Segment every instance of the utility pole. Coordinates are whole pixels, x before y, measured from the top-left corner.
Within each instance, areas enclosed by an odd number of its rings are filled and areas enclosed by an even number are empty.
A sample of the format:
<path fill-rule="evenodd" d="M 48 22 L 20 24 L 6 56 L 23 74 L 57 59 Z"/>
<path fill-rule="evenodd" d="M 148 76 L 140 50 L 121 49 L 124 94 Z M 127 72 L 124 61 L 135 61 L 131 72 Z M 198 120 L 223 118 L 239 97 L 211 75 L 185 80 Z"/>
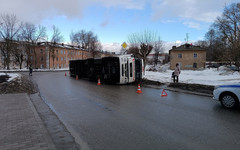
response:
<path fill-rule="evenodd" d="M 188 43 L 189 37 L 189 33 L 186 33 L 186 35 L 185 42 Z"/>

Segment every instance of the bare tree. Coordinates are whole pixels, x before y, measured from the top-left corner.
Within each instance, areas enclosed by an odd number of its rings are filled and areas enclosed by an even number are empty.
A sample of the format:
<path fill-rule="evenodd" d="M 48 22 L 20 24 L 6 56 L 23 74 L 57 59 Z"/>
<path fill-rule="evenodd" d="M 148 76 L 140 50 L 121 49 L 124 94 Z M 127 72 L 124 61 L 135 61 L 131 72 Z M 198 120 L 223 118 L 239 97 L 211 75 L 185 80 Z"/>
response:
<path fill-rule="evenodd" d="M 207 46 L 206 45 L 207 53 L 207 57 L 206 55 L 207 60 L 211 61 L 215 60 L 213 61 L 216 61 L 216 55 L 214 55 L 214 51 L 216 50 L 215 43 L 216 45 L 216 34 L 214 29 L 210 29 L 205 35 L 206 42 Z M 200 43 L 199 44 L 200 46 Z"/>
<path fill-rule="evenodd" d="M 132 34 L 128 37 L 128 41 L 130 44 L 128 51 L 128 53 L 132 53 L 136 56 L 142 58 L 144 63 L 144 67 L 146 67 L 147 56 L 148 56 L 151 51 L 152 51 L 154 47 L 154 42 L 155 44 L 157 37 L 157 33 L 155 32 L 153 32 L 146 30 L 144 32 L 140 33 L 134 33 Z"/>
<path fill-rule="evenodd" d="M 95 55 L 100 51 L 102 50 L 102 46 L 98 39 L 97 35 L 95 35 L 92 33 L 88 35 L 88 43 L 87 41 L 88 45 L 88 50 L 91 54 L 92 53 L 93 58 L 97 56 Z"/>
<path fill-rule="evenodd" d="M 14 45 L 15 39 L 16 41 L 17 34 L 18 34 L 22 24 L 18 22 L 16 15 L 11 14 L 4 14 L 0 16 L 0 39 L 4 42 L 4 46 L 1 49 L 4 59 L 4 63 L 9 71 L 10 67 L 11 56 L 13 51 Z"/>
<path fill-rule="evenodd" d="M 240 3 L 233 3 L 230 5 L 225 7 L 224 12 L 223 10 L 222 16 L 218 17 L 214 23 L 213 26 L 215 30 L 218 34 L 218 40 L 219 40 L 226 45 L 225 46 L 222 59 L 230 61 L 234 61 L 237 65 L 238 66 L 240 66 L 240 21 Z"/>
<path fill-rule="evenodd" d="M 40 24 L 38 27 L 35 25 L 31 23 L 25 23 L 22 28 L 21 31 L 21 37 L 20 37 L 22 41 L 25 41 L 25 49 L 27 57 L 27 66 L 28 68 L 30 64 L 32 65 L 33 63 L 31 57 L 31 52 L 35 53 L 34 54 L 35 61 L 34 64 L 35 69 L 37 65 L 37 56 L 36 52 L 37 42 L 38 42 L 42 40 L 46 37 L 46 28 L 44 26 L 40 26 Z"/>
<path fill-rule="evenodd" d="M 6 69 L 7 63 L 6 61 L 7 59 L 6 60 L 7 56 L 6 43 L 4 41 L 0 41 L 0 50 L 3 64 L 3 68 Z"/>
<path fill-rule="evenodd" d="M 26 58 L 25 43 L 24 41 L 17 41 L 13 50 L 13 56 L 15 60 L 15 61 L 19 66 L 20 69 L 22 69 L 23 62 L 24 62 Z"/>
<path fill-rule="evenodd" d="M 57 28 L 54 24 L 52 28 L 53 32 L 51 40 L 52 43 L 58 43 L 63 42 L 63 35 L 61 35 L 61 33 L 59 29 L 60 28 Z"/>
<path fill-rule="evenodd" d="M 86 50 L 92 53 L 93 57 L 95 57 L 96 53 L 102 49 L 102 47 L 98 39 L 97 35 L 95 35 L 92 31 L 86 32 L 85 30 L 81 30 L 81 31 L 75 33 L 73 32 L 71 33 L 70 38 L 72 42 L 73 45 L 77 45 Z"/>
<path fill-rule="evenodd" d="M 64 42 L 63 41 L 63 36 L 62 36 L 60 31 L 59 28 L 57 28 L 54 24 L 52 28 L 53 32 L 51 39 L 51 43 L 47 46 L 49 46 L 49 49 L 50 57 L 52 57 L 53 63 L 53 68 L 55 68 L 54 65 L 56 55 L 55 53 L 55 49 L 56 43 Z"/>
<path fill-rule="evenodd" d="M 87 40 L 86 42 L 87 36 L 86 37 L 87 33 L 85 30 L 82 30 L 77 32 L 73 32 L 70 34 L 70 38 L 73 45 L 79 46 L 84 49 L 86 49 L 87 45 Z"/>
<path fill-rule="evenodd" d="M 159 53 L 163 52 L 163 42 L 159 36 L 158 39 L 155 43 L 154 41 L 154 48 L 153 49 L 155 53 L 154 56 L 154 66 L 158 64 L 159 57 Z"/>

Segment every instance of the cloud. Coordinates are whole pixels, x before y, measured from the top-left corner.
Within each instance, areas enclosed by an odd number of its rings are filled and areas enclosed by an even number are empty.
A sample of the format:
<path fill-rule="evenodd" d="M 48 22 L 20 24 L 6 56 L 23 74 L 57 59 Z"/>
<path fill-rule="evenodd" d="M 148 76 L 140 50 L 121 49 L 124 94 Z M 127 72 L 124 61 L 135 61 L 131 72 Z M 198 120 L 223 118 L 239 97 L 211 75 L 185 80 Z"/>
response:
<path fill-rule="evenodd" d="M 91 0 L 94 1 L 98 2 L 102 5 L 106 7 L 115 7 L 129 9 L 137 9 L 139 10 L 144 9 L 145 5 L 145 2 L 148 0 L 117 0 L 119 1 L 111 0 Z"/>
<path fill-rule="evenodd" d="M 116 42 L 114 43 L 102 43 L 102 49 L 105 51 L 119 53 L 121 49 L 121 44 Z"/>
<path fill-rule="evenodd" d="M 192 19 L 196 21 L 211 22 L 218 16 L 221 14 L 221 10 L 225 5 L 226 2 L 228 4 L 235 0 L 200 0 L 202 1 L 194 0 L 150 0 L 152 1 L 144 0 L 121 0 L 117 1 L 111 0 L 67 0 L 69 1 L 61 0 L 43 0 L 39 1 L 31 0 L 0 0 L 1 5 L 0 6 L 1 13 L 10 13 L 16 14 L 20 21 L 27 21 L 35 23 L 39 23 L 46 18 L 51 19 L 57 16 L 64 16 L 69 19 L 70 18 L 82 18 L 84 14 L 84 10 L 90 6 L 95 5 L 104 6 L 102 7 L 109 8 L 111 7 L 125 9 L 141 10 L 145 9 L 149 3 L 152 7 L 152 19 L 157 20 L 161 18 L 168 18 L 173 17 L 178 18 Z M 103 20 L 102 26 L 107 26 L 107 20 Z M 171 20 L 170 18 L 165 20 Z"/>
<path fill-rule="evenodd" d="M 221 15 L 221 11 L 224 7 L 226 3 L 228 4 L 234 0 L 200 0 L 202 1 L 194 0 L 177 0 L 179 1 L 173 0 L 153 0 L 152 3 L 152 8 L 153 10 L 152 15 L 152 19 L 157 20 L 161 18 L 176 17 L 184 19 L 206 22 L 213 22 L 216 18 L 217 16 Z"/>
<path fill-rule="evenodd" d="M 52 18 L 56 16 L 65 16 L 68 18 L 80 17 L 83 16 L 82 11 L 87 3 L 84 2 L 84 3 L 77 0 L 68 0 L 67 2 L 62 0 L 43 0 L 39 1 L 27 0 L 20 0 L 22 1 L 16 0 L 10 0 L 12 1 L 8 1 L 0 2 L 1 3 L 0 7 L 1 13 L 7 13 L 16 14 L 20 21 L 26 21 L 36 23 L 40 23 L 43 19 L 48 18 Z"/>
<path fill-rule="evenodd" d="M 143 9 L 144 7 L 144 1 L 146 0 L 123 0 L 119 1 L 107 0 L 67 0 L 69 1 L 63 0 L 43 0 L 39 1 L 31 0 L 10 0 L 8 1 L 4 0 L 0 0 L 0 8 L 1 12 L 0 13 L 5 13 L 16 14 L 19 20 L 22 21 L 26 22 L 39 23 L 43 20 L 47 18 L 49 19 L 53 18 L 57 16 L 64 16 L 69 19 L 70 18 L 79 18 L 83 17 L 84 10 L 90 6 L 95 4 L 99 4 L 105 7 L 117 7 L 127 9 Z"/>
<path fill-rule="evenodd" d="M 189 28 L 200 29 L 201 29 L 201 24 L 199 23 L 194 22 L 190 21 L 187 21 L 183 23 L 185 25 L 189 27 Z"/>
<path fill-rule="evenodd" d="M 103 21 L 100 25 L 101 27 L 105 27 L 109 24 L 109 20 L 107 19 Z"/>

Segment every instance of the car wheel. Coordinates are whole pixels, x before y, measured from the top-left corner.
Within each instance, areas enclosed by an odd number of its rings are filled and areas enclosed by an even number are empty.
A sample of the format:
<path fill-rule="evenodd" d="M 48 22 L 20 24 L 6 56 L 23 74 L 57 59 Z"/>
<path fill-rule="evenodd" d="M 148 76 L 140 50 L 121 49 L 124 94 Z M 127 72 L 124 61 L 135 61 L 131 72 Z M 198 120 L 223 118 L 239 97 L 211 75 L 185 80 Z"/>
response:
<path fill-rule="evenodd" d="M 233 108 L 237 106 L 238 105 L 238 101 L 236 96 L 234 94 L 230 93 L 223 93 L 225 94 L 221 95 L 220 99 L 221 103 L 222 106 L 226 108 Z"/>

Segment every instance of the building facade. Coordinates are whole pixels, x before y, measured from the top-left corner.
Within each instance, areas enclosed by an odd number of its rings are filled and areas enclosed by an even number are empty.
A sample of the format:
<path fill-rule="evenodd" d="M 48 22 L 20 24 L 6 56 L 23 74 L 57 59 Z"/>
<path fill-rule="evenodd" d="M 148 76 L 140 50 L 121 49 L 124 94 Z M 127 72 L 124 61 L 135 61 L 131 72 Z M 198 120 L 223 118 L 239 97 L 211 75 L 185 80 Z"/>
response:
<path fill-rule="evenodd" d="M 36 47 L 30 51 L 30 55 L 28 61 L 29 59 L 29 64 L 33 66 L 34 68 L 45 69 L 55 69 L 68 68 L 69 66 L 69 62 L 70 60 L 81 59 L 85 59 L 93 57 L 91 53 L 76 46 L 52 43 L 42 42 L 43 43 L 38 43 L 37 47 Z"/>
<path fill-rule="evenodd" d="M 35 69 L 55 69 L 68 68 L 69 66 L 69 61 L 72 60 L 80 59 L 95 58 L 102 57 L 113 56 L 114 54 L 107 52 L 98 51 L 96 52 L 90 52 L 81 48 L 78 46 L 68 45 L 61 43 L 40 42 L 36 44 L 33 45 L 32 43 L 23 42 L 24 46 L 21 45 L 21 43 L 17 43 L 16 50 L 21 50 L 23 53 L 24 57 L 24 61 L 22 65 L 22 68 L 26 68 L 30 66 L 31 66 Z M 10 63 L 11 67 L 9 68 L 17 69 L 19 66 L 19 64 L 15 62 L 14 57 L 15 56 L 11 56 Z M 4 59 L 0 51 L 0 68 L 4 68 L 3 66 Z"/>
<path fill-rule="evenodd" d="M 150 63 L 150 64 L 154 62 L 156 58 L 157 57 L 157 62 L 161 64 L 165 64 L 169 62 L 169 54 L 167 53 L 159 53 L 158 56 L 155 55 L 157 54 L 152 54 L 150 53 L 147 57 L 148 63 Z"/>
<path fill-rule="evenodd" d="M 205 68 L 206 58 L 206 50 L 198 46 L 194 46 L 191 44 L 187 44 L 187 43 L 178 47 L 174 46 L 173 46 L 171 50 L 169 50 L 170 60 L 170 69 L 175 69 L 176 63 L 178 63 L 179 64 L 181 69 L 184 70 L 195 70 L 201 68 Z"/>

